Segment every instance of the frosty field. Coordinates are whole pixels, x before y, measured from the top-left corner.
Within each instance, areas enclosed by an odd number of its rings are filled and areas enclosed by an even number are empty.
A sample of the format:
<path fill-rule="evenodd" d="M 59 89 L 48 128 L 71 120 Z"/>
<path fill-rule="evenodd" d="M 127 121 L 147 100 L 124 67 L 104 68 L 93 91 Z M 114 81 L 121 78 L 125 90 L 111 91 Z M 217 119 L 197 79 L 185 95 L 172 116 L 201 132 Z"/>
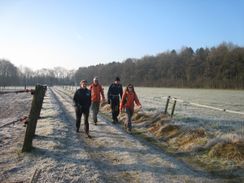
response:
<path fill-rule="evenodd" d="M 33 178 L 34 172 L 38 172 L 34 182 L 219 182 L 240 181 L 244 180 L 243 173 L 243 126 L 243 116 L 230 114 L 223 112 L 193 107 L 182 104 L 176 105 L 175 115 L 172 120 L 161 113 L 165 106 L 165 98 L 161 98 L 170 95 L 187 101 L 239 111 L 243 111 L 244 96 L 243 91 L 225 90 L 220 94 L 220 90 L 199 90 L 155 88 L 135 88 L 144 109 L 140 111 L 136 110 L 133 120 L 133 133 L 129 134 L 123 129 L 123 125 L 115 125 L 111 124 L 109 105 L 105 105 L 100 109 L 104 114 L 99 115 L 99 123 L 95 127 L 90 116 L 90 127 L 92 139 L 86 138 L 81 131 L 78 135 L 75 131 L 75 117 L 72 99 L 74 88 L 62 87 L 50 87 L 47 92 L 41 113 L 42 118 L 38 120 L 36 135 L 33 142 L 34 148 L 31 153 L 21 153 L 25 130 L 23 124 L 19 123 L 0 129 L 0 182 L 29 182 Z M 0 95 L 0 125 L 20 117 L 29 113 L 31 98 L 31 94 L 12 94 Z M 210 173 L 195 165 L 182 162 L 180 156 L 166 153 L 167 149 L 156 147 L 152 140 L 146 140 L 137 135 L 143 132 L 150 135 L 154 135 L 164 146 L 168 145 L 186 156 L 193 158 L 195 154 L 200 162 L 210 162 L 221 168 L 220 163 L 224 168 L 214 173 Z M 229 139 L 227 146 L 236 148 L 234 152 L 228 151 L 229 158 L 221 154 L 217 158 L 216 153 L 220 151 L 226 152 L 225 139 Z M 210 157 L 205 154 L 199 154 L 193 149 L 198 149 L 200 144 L 208 153 Z M 121 123 L 125 118 L 124 113 L 120 115 Z M 192 127 L 185 130 L 186 125 Z M 232 174 L 232 170 L 237 173 Z"/>
<path fill-rule="evenodd" d="M 200 89 L 190 89 L 168 88 L 157 88 L 139 87 L 135 87 L 136 91 L 145 111 L 164 111 L 166 102 L 167 96 L 175 97 L 183 100 L 187 102 L 191 102 L 223 109 L 227 109 L 235 111 L 244 112 L 244 90 L 240 90 Z M 185 103 L 177 102 L 174 114 L 175 114 L 174 118 L 177 122 L 182 123 L 189 125 L 201 125 L 198 123 L 204 123 L 204 126 L 208 124 L 222 128 L 224 126 L 229 127 L 233 127 L 240 133 L 244 136 L 244 114 L 234 114 L 205 108 L 193 106 Z M 172 108 L 172 103 L 170 103 L 168 112 L 170 113 Z M 105 87 L 105 93 L 107 93 L 107 87 Z"/>
<path fill-rule="evenodd" d="M 145 107 L 146 108 L 153 108 L 157 109 L 161 108 L 164 109 L 166 101 L 166 97 L 169 96 L 181 99 L 187 102 L 192 102 L 200 104 L 207 105 L 224 109 L 230 109 L 236 111 L 240 111 L 244 112 L 244 90 L 225 90 L 203 89 L 190 89 L 168 88 L 152 88 L 138 87 L 135 88 L 138 95 Z M 209 112 L 209 116 L 206 116 L 203 114 L 199 116 L 197 110 L 201 111 L 201 108 L 194 107 L 190 105 L 185 105 L 181 103 L 177 103 L 175 113 L 188 115 L 193 116 L 197 116 L 204 119 L 209 117 L 210 118 L 214 118 L 219 115 L 222 116 L 226 113 L 221 113 L 217 111 L 211 112 L 213 110 L 205 109 L 206 113 Z M 225 117 L 228 119 L 232 119 L 233 116 L 237 121 L 244 117 L 240 115 L 227 114 Z"/>

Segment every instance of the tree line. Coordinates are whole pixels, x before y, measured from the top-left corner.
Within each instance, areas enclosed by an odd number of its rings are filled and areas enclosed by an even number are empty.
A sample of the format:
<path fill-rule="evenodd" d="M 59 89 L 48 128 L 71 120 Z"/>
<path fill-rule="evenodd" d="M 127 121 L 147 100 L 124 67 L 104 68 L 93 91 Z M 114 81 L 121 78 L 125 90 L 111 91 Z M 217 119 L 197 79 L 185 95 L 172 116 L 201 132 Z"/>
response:
<path fill-rule="evenodd" d="M 59 67 L 55 67 L 54 69 L 42 69 L 35 71 L 27 67 L 20 67 L 18 68 L 9 61 L 4 59 L 0 59 L 0 85 L 1 87 L 10 86 L 32 86 L 37 84 L 43 84 L 51 86 L 54 85 L 73 85 L 74 75 L 75 71 L 73 70 L 67 70 L 63 68 Z"/>
<path fill-rule="evenodd" d="M 191 47 L 185 47 L 178 51 L 173 50 L 164 52 L 154 56 L 145 56 L 139 59 L 129 58 L 122 62 L 113 62 L 106 64 L 102 64 L 86 67 L 81 67 L 77 70 L 70 71 L 59 67 L 52 69 L 43 69 L 35 71 L 25 67 L 19 68 L 15 67 L 11 62 L 4 60 L 0 60 L 0 86 L 13 85 L 34 85 L 37 83 L 41 83 L 51 85 L 79 85 L 80 79 L 85 79 L 91 82 L 94 76 L 98 76 L 103 85 L 109 85 L 117 75 L 121 78 L 121 82 L 125 85 L 131 83 L 137 86 L 160 87 L 179 87 L 202 88 L 225 88 L 244 89 L 244 48 L 230 43 L 223 43 L 218 46 L 210 48 L 199 48 L 194 51 Z"/>
<path fill-rule="evenodd" d="M 81 78 L 85 78 L 90 81 L 94 75 L 98 76 L 103 83 L 103 84 L 108 85 L 117 75 L 121 77 L 122 82 L 125 84 L 131 83 L 137 86 L 164 87 L 180 87 L 203 88 L 233 88 L 244 89 L 244 48 L 234 45 L 231 43 L 223 43 L 218 46 L 210 48 L 200 48 L 195 51 L 190 47 L 185 47 L 179 53 L 174 50 L 161 53 L 155 56 L 145 56 L 139 59 L 128 58 L 123 62 L 114 62 L 107 64 L 100 64 L 95 66 L 85 67 L 80 67 L 75 74 L 75 78 L 77 81 Z"/>

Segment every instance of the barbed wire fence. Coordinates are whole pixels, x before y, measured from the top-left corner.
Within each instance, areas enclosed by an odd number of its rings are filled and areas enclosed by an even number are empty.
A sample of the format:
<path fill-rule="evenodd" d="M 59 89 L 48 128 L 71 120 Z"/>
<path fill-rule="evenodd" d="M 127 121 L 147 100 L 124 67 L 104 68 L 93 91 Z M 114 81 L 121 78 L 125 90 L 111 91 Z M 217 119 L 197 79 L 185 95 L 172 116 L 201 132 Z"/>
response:
<path fill-rule="evenodd" d="M 5 123 L 4 125 L 0 126 L 0 129 L 11 125 L 15 125 L 15 123 L 19 122 L 23 122 L 25 126 L 26 124 L 27 126 L 28 117 L 27 116 L 23 116 L 23 117 L 17 119 L 10 122 Z"/>
<path fill-rule="evenodd" d="M 17 94 L 22 93 L 31 93 L 32 96 L 34 94 L 34 90 L 32 89 L 26 89 L 20 90 L 16 90 L 16 87 L 11 87 L 11 90 L 8 89 L 10 88 L 4 88 L 5 90 L 0 91 L 0 95 L 9 94 L 13 94 L 13 93 Z M 0 127 L 1 128 L 3 128 L 11 125 L 15 125 L 15 123 L 20 122 L 24 122 L 25 126 L 27 124 L 28 118 L 27 116 L 23 116 L 23 117 L 18 118 L 12 121 L 8 122 L 1 126 Z"/>
<path fill-rule="evenodd" d="M 226 108 L 222 108 L 209 105 L 201 104 L 193 102 L 186 101 L 181 99 L 169 96 L 165 96 L 161 97 L 157 97 L 154 99 L 149 100 L 145 99 L 147 106 L 151 102 L 152 104 L 155 99 L 154 107 L 159 106 L 160 110 L 166 114 L 170 115 L 174 122 L 186 125 L 190 127 L 197 127 L 201 126 L 209 129 L 213 129 L 228 133 L 233 132 L 244 136 L 244 112 L 240 111 L 231 110 Z M 161 105 L 164 104 L 164 107 Z"/>
<path fill-rule="evenodd" d="M 21 90 L 7 91 L 0 91 L 0 95 L 14 93 L 18 94 L 19 93 L 26 93 L 24 92 L 28 93 L 29 92 L 33 95 L 34 94 L 34 90 L 32 89 L 23 89 L 25 90 Z"/>
<path fill-rule="evenodd" d="M 31 93 L 33 96 L 31 108 L 30 112 L 28 116 L 24 116 L 16 119 L 12 121 L 6 123 L 1 126 L 0 125 L 0 129 L 3 128 L 16 124 L 18 122 L 22 122 L 26 125 L 27 125 L 25 136 L 24 143 L 23 142 L 22 152 L 27 152 L 31 151 L 32 147 L 32 141 L 35 134 L 36 127 L 37 121 L 40 116 L 40 114 L 44 98 L 47 88 L 47 86 L 40 85 L 36 85 L 34 89 L 13 90 L 2 90 L 0 91 L 0 95 L 17 93 L 15 94 L 27 92 L 25 93 Z"/>

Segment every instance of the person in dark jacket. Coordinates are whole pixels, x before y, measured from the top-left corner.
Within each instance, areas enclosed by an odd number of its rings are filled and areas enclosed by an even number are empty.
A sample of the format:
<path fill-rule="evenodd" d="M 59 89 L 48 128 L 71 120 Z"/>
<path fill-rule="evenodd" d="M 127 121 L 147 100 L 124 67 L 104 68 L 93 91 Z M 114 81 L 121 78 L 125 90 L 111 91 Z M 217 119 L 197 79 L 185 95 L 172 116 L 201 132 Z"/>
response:
<path fill-rule="evenodd" d="M 75 105 L 76 119 L 76 131 L 79 132 L 80 125 L 81 121 L 82 113 L 84 116 L 84 128 L 85 132 L 90 139 L 91 137 L 89 134 L 89 124 L 88 120 L 89 116 L 89 110 L 91 103 L 91 94 L 90 90 L 87 89 L 87 82 L 86 80 L 82 80 L 80 83 L 80 88 L 76 91 L 74 96 L 73 99 Z"/>
<path fill-rule="evenodd" d="M 119 114 L 119 108 L 120 102 L 120 98 L 122 98 L 123 93 L 123 89 L 121 84 L 120 83 L 120 78 L 118 77 L 116 77 L 114 83 L 111 84 L 108 90 L 107 97 L 108 95 L 108 104 L 111 104 L 112 113 L 113 123 L 118 123 L 118 118 L 117 118 Z"/>

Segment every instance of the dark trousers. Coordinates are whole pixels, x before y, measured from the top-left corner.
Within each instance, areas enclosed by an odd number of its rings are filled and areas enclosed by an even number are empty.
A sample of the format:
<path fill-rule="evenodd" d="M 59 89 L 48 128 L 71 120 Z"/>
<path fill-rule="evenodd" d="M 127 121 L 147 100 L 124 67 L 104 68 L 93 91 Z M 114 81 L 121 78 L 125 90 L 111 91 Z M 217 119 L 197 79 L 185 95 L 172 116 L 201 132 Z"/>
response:
<path fill-rule="evenodd" d="M 100 103 L 101 102 L 92 102 L 91 107 L 93 113 L 93 117 L 94 123 L 97 123 L 97 116 L 99 111 Z"/>
<path fill-rule="evenodd" d="M 112 100 L 111 99 L 111 103 L 112 117 L 114 122 L 117 122 L 119 120 L 117 118 L 119 114 L 119 99 L 116 100 L 116 99 Z"/>
<path fill-rule="evenodd" d="M 75 111 L 76 113 L 76 124 L 77 132 L 80 128 L 80 126 L 82 114 L 83 114 L 84 118 L 84 129 L 87 134 L 89 133 L 89 124 L 88 120 L 89 116 L 89 109 L 87 110 L 83 110 L 76 107 Z"/>
<path fill-rule="evenodd" d="M 132 109 L 126 108 L 127 122 L 127 124 L 126 124 L 129 130 L 133 129 L 132 128 L 132 120 L 131 119 L 134 112 Z"/>

